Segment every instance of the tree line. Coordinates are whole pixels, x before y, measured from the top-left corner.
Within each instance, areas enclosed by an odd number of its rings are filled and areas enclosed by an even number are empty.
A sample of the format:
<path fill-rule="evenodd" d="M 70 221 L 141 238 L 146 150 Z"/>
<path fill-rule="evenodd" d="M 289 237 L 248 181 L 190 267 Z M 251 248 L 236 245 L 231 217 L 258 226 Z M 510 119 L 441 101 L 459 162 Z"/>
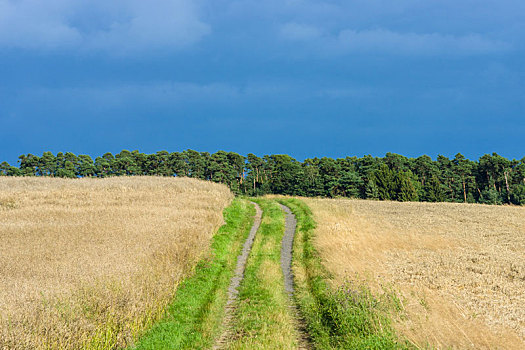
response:
<path fill-rule="evenodd" d="M 153 154 L 146 154 L 135 151 L 124 150 L 117 154 L 107 153 L 94 159 L 87 155 L 76 155 L 70 152 L 54 154 L 46 151 L 40 156 L 29 154 L 19 156 L 18 167 L 2 162 L 0 166 L 0 176 L 43 176 L 72 178 L 147 175 L 189 177 L 226 184 L 236 193 L 253 196 L 273 194 L 314 197 L 345 197 L 369 199 L 407 201 L 452 202 L 525 205 L 525 157 L 520 160 L 509 160 L 495 153 L 483 155 L 478 161 L 469 160 L 459 153 L 452 159 L 439 155 L 435 161 L 425 155 L 415 158 L 408 158 L 398 154 L 388 153 L 383 157 L 364 156 L 333 159 L 328 157 L 307 159 L 301 162 L 285 154 L 267 155 L 260 157 L 250 153 L 246 157 L 233 152 L 219 151 L 213 154 L 191 150 L 176 152 L 159 151 Z"/>

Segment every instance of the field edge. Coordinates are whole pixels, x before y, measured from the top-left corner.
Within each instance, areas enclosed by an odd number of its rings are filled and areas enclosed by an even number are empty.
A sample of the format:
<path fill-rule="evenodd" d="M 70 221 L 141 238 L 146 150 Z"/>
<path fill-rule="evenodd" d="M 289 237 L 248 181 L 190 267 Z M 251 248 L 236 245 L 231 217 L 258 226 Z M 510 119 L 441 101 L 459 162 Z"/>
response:
<path fill-rule="evenodd" d="M 321 349 L 413 349 L 415 346 L 398 337 L 391 325 L 392 314 L 400 311 L 394 294 L 384 295 L 381 299 L 375 298 L 366 285 L 350 283 L 343 288 L 334 289 L 330 287 L 329 283 L 331 276 L 323 265 L 320 257 L 313 243 L 316 225 L 312 212 L 306 203 L 297 198 L 277 197 L 278 202 L 289 207 L 297 219 L 298 225 L 293 247 L 293 266 L 295 289 L 294 297 L 305 323 L 309 335 L 316 348 Z"/>
<path fill-rule="evenodd" d="M 168 307 L 165 316 L 148 330 L 139 339 L 136 345 L 129 348 L 134 350 L 157 349 L 170 349 L 174 348 L 189 349 L 210 348 L 221 330 L 222 320 L 227 299 L 227 292 L 230 280 L 233 275 L 237 258 L 242 248 L 242 244 L 248 235 L 254 219 L 255 209 L 247 200 L 237 197 L 232 202 L 223 212 L 225 223 L 212 238 L 211 252 L 199 261 L 192 276 L 186 278 L 179 286 L 173 300 Z"/>

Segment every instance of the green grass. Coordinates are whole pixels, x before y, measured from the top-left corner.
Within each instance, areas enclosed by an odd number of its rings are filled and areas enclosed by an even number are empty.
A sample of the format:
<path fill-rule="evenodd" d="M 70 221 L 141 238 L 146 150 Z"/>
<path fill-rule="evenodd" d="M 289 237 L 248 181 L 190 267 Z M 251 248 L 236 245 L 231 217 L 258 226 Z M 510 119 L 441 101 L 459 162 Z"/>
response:
<path fill-rule="evenodd" d="M 282 198 L 278 201 L 289 207 L 296 216 L 298 223 L 294 246 L 295 299 L 306 322 L 306 326 L 315 347 L 319 349 L 410 349 L 415 348 L 404 341 L 399 339 L 391 326 L 391 316 L 400 310 L 399 302 L 394 293 L 386 293 L 379 297 L 374 296 L 365 284 L 352 282 L 336 290 L 329 287 L 328 282 L 331 276 L 322 266 L 320 258 L 313 245 L 315 224 L 312 213 L 305 203 L 298 199 L 290 198 Z"/>
<path fill-rule="evenodd" d="M 257 201 L 263 210 L 263 216 L 261 225 L 254 242 L 251 253 L 246 265 L 245 276 L 239 290 L 239 302 L 235 314 L 235 324 L 233 330 L 234 337 L 225 348 L 232 349 L 292 349 L 297 348 L 297 337 L 293 317 L 290 313 L 289 306 L 289 298 L 284 289 L 284 282 L 280 262 L 281 241 L 284 233 L 284 214 L 280 207 L 275 201 L 259 199 Z"/>
<path fill-rule="evenodd" d="M 330 275 L 323 266 L 313 244 L 315 224 L 311 211 L 301 200 L 292 198 L 279 198 L 279 202 L 288 206 L 297 217 L 298 227 L 294 243 L 293 263 L 295 287 L 295 300 L 306 323 L 307 330 L 315 348 L 322 349 L 410 349 L 415 347 L 397 337 L 391 325 L 391 316 L 401 311 L 400 304 L 394 293 L 385 293 L 380 296 L 373 295 L 365 283 L 351 282 L 335 291 L 329 285 Z M 199 262 L 194 275 L 181 284 L 165 318 L 141 338 L 135 349 L 194 349 L 211 348 L 221 329 L 228 287 L 236 261 L 253 221 L 254 210 L 245 199 L 237 198 L 225 211 L 226 223 L 213 238 L 211 256 Z M 256 199 L 263 210 L 262 222 L 256 237 L 246 267 L 244 279 L 241 284 L 231 332 L 232 338 L 227 340 L 226 349 L 297 349 L 297 332 L 295 322 L 289 308 L 290 301 L 285 291 L 280 262 L 281 241 L 284 233 L 284 214 L 276 201 L 271 199 Z"/>
<path fill-rule="evenodd" d="M 138 342 L 134 349 L 140 350 L 151 349 L 195 349 L 210 348 L 220 331 L 225 306 L 227 298 L 227 291 L 236 263 L 237 258 L 253 223 L 254 207 L 245 199 L 236 198 L 224 212 L 225 223 L 213 237 L 211 254 L 199 262 L 193 275 L 182 282 L 177 290 L 174 300 L 169 306 L 165 316 L 161 321 L 153 326 Z"/>

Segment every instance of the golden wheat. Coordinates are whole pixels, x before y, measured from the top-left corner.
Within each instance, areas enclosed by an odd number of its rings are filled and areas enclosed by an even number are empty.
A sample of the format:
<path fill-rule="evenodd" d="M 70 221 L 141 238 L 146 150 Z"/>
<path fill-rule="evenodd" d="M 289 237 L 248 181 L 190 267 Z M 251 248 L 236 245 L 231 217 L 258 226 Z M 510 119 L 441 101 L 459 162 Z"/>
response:
<path fill-rule="evenodd" d="M 75 348 L 97 346 L 103 348 L 127 346 L 149 325 L 162 314 L 163 310 L 172 297 L 179 281 L 188 274 L 207 249 L 212 235 L 222 222 L 222 211 L 233 198 L 226 186 L 184 178 L 139 177 L 96 179 L 10 178 L 0 177 L 0 348 Z"/>
<path fill-rule="evenodd" d="M 393 288 L 400 294 L 406 314 L 395 320 L 395 327 L 408 339 L 422 347 L 429 343 L 438 348 L 480 349 L 524 349 L 525 343 L 525 208 L 519 207 L 440 203 L 407 203 L 352 200 L 305 199 L 313 211 L 317 224 L 315 244 L 321 255 L 325 265 L 334 276 L 334 285 L 353 279 L 365 279 L 377 293 L 382 288 Z"/>

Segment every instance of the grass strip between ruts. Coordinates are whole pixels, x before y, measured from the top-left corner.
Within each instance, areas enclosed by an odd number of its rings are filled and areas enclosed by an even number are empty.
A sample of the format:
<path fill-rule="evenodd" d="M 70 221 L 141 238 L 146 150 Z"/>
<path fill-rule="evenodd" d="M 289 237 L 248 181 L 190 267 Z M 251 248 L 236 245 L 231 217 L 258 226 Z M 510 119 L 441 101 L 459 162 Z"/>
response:
<path fill-rule="evenodd" d="M 388 296 L 384 299 L 376 298 L 365 285 L 349 285 L 334 291 L 328 284 L 330 276 L 327 270 L 322 266 L 320 258 L 313 244 L 316 224 L 310 209 L 303 201 L 295 198 L 278 198 L 279 202 L 289 207 L 296 216 L 298 223 L 294 244 L 293 266 L 295 290 L 294 296 L 306 325 L 307 330 L 315 348 L 322 349 L 413 349 L 413 346 L 398 338 L 391 326 L 390 315 L 397 308 L 394 296 Z"/>
<path fill-rule="evenodd" d="M 195 349 L 210 348 L 213 344 L 215 337 L 219 334 L 226 301 L 228 287 L 236 265 L 237 257 L 241 253 L 243 243 L 250 231 L 255 213 L 255 208 L 246 199 L 236 198 L 229 207 L 224 210 L 225 223 L 212 238 L 211 253 L 197 264 L 194 274 L 181 283 L 177 290 L 174 300 L 168 307 L 165 317 L 151 328 L 137 343 L 133 349 Z"/>
<path fill-rule="evenodd" d="M 281 243 L 284 232 L 284 226 L 285 216 L 280 206 L 274 200 L 254 199 L 263 209 L 262 222 L 254 242 L 251 253 L 246 266 L 245 275 L 239 290 L 239 300 L 235 315 L 235 322 L 233 330 L 234 337 L 230 341 L 225 348 L 230 349 L 297 349 L 297 336 L 293 318 L 289 308 L 289 299 L 284 288 L 284 279 L 280 264 Z"/>

